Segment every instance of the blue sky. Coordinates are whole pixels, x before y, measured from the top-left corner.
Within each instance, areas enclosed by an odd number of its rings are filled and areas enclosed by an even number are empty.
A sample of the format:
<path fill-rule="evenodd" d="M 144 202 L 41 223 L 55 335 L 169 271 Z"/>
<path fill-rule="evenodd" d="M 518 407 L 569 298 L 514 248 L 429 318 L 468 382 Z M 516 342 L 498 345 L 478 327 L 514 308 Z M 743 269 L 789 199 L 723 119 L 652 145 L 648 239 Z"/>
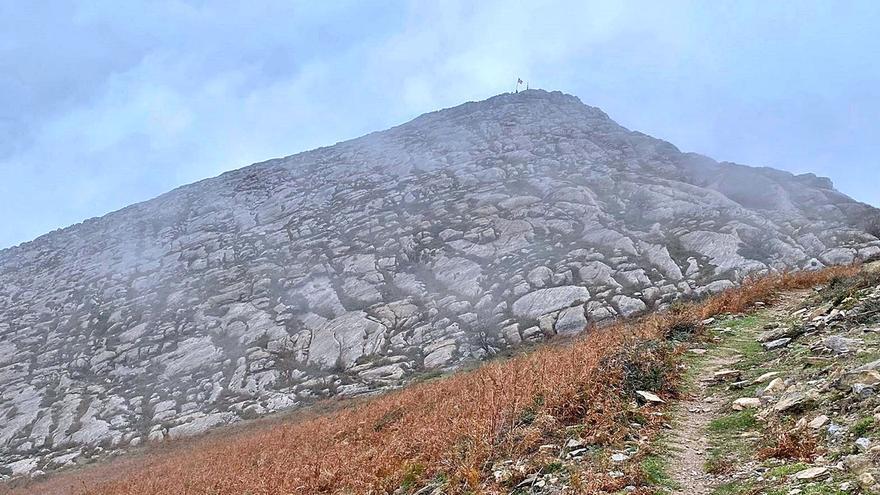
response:
<path fill-rule="evenodd" d="M 880 36 L 880 2 L 740 1 L 736 2 L 430 1 L 367 2 L 221 1 L 0 1 L 0 247 L 10 246 L 45 233 L 156 196 L 174 187 L 255 162 L 329 144 L 401 123 L 425 112 L 511 90 L 518 75 L 536 87 L 562 90 L 603 109 L 620 124 L 670 141 L 683 150 L 701 152 L 717 159 L 830 176 L 840 190 L 862 201 L 880 206 Z"/>

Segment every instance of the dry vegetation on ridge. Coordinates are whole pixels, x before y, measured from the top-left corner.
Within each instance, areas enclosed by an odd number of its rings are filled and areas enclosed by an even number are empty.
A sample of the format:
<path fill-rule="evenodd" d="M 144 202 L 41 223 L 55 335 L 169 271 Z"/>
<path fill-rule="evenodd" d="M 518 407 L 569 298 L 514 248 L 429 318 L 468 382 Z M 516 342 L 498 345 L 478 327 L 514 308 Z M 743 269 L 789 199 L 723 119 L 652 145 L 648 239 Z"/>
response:
<path fill-rule="evenodd" d="M 487 363 L 474 370 L 416 384 L 331 413 L 194 440 L 167 451 L 144 455 L 135 463 L 123 461 L 99 468 L 61 474 L 41 484 L 26 487 L 22 493 L 141 494 L 219 494 L 414 493 L 427 486 L 441 487 L 439 493 L 509 493 L 526 475 L 495 481 L 491 466 L 497 460 L 536 457 L 547 438 L 564 439 L 568 427 L 581 425 L 578 435 L 589 445 L 613 445 L 624 440 L 633 421 L 631 414 L 635 388 L 648 387 L 665 398 L 676 395 L 676 371 L 673 346 L 653 344 L 666 342 L 672 333 L 698 330 L 701 321 L 717 314 L 741 312 L 781 290 L 811 287 L 854 272 L 856 268 L 831 268 L 823 271 L 780 275 L 745 282 L 743 286 L 701 302 L 676 305 L 669 311 L 606 326 L 562 345 L 549 345 L 512 358 Z M 590 460 L 584 462 L 583 472 L 570 474 L 573 493 L 613 492 L 629 485 L 644 486 L 644 473 L 639 469 L 624 469 L 623 476 L 609 477 L 606 469 L 591 471 Z"/>

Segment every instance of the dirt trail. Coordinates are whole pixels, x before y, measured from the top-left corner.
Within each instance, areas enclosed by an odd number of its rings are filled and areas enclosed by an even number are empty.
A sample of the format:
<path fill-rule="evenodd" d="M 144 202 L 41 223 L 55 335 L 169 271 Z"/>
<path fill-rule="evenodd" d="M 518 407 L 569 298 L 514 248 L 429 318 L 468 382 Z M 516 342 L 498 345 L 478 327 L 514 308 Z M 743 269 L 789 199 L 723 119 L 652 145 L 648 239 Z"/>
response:
<path fill-rule="evenodd" d="M 715 484 L 712 475 L 705 472 L 705 464 L 709 454 L 710 441 L 708 435 L 708 427 L 710 422 L 721 414 L 725 399 L 714 396 L 710 388 L 715 372 L 735 365 L 742 358 L 738 354 L 724 355 L 724 349 L 710 344 L 705 359 L 698 364 L 699 368 L 695 376 L 694 390 L 690 399 L 679 403 L 673 413 L 677 420 L 667 440 L 670 452 L 668 465 L 669 473 L 677 487 L 672 493 L 686 495 L 711 495 Z M 810 291 L 793 291 L 780 295 L 775 303 L 770 309 L 773 320 L 789 313 Z"/>
<path fill-rule="evenodd" d="M 719 414 L 720 401 L 710 395 L 706 383 L 712 377 L 713 373 L 736 362 L 735 358 L 710 357 L 703 365 L 697 377 L 696 389 L 692 399 L 681 402 L 674 413 L 678 420 L 669 438 L 668 443 L 671 453 L 669 466 L 670 475 L 678 487 L 674 493 L 694 495 L 709 495 L 712 490 L 712 478 L 704 470 L 709 447 L 707 432 L 708 423 Z"/>

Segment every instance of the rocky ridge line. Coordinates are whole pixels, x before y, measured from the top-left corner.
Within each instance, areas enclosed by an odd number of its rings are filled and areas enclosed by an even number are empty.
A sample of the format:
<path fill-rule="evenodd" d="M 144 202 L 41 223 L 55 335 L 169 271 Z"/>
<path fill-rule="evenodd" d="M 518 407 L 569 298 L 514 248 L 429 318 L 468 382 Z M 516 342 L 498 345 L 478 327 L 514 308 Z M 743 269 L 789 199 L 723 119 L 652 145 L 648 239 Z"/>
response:
<path fill-rule="evenodd" d="M 0 252 L 0 418 L 0 476 L 50 470 L 145 442 L 194 434 L 212 427 L 301 405 L 332 395 L 356 395 L 401 385 L 416 373 L 446 369 L 556 335 L 572 335 L 605 320 L 661 308 L 682 297 L 695 297 L 729 288 L 748 274 L 846 263 L 880 254 L 880 241 L 864 228 L 878 212 L 835 191 L 827 179 L 725 163 L 680 151 L 670 144 L 619 126 L 603 112 L 563 93 L 530 90 L 427 114 L 401 126 L 336 145 L 248 166 Z"/>

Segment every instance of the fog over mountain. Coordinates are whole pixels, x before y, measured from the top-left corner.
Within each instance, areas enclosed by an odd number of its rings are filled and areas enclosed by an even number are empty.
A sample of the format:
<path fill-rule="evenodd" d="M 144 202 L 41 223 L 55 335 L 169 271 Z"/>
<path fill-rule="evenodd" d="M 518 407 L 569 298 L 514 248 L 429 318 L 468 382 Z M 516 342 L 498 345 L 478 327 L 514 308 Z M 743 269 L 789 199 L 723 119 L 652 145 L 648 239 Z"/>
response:
<path fill-rule="evenodd" d="M 556 335 L 574 335 L 595 324 L 729 288 L 748 274 L 848 263 L 880 254 L 880 211 L 836 191 L 828 179 L 729 163 L 678 150 L 673 144 L 621 127 L 600 110 L 563 93 L 528 90 L 427 114 L 400 126 L 343 143 L 253 165 L 171 191 L 159 197 L 0 252 L 0 418 L 0 476 L 46 471 L 132 445 L 201 432 L 211 427 L 291 408 L 333 395 L 352 396 L 400 385 L 416 373 L 449 368 Z"/>

